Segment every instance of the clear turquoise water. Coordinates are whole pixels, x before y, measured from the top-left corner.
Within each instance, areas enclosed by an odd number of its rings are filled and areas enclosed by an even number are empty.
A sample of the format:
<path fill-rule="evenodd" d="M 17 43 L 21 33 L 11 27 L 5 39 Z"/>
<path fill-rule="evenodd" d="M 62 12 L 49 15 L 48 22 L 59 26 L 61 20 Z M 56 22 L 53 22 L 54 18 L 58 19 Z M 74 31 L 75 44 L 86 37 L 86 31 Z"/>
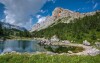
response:
<path fill-rule="evenodd" d="M 29 52 L 29 53 L 38 51 L 42 52 L 40 51 L 46 51 L 43 47 L 38 44 L 38 41 L 32 40 L 6 40 L 8 41 L 0 42 L 0 53 L 10 52 L 14 51 L 23 53 L 24 52 Z"/>

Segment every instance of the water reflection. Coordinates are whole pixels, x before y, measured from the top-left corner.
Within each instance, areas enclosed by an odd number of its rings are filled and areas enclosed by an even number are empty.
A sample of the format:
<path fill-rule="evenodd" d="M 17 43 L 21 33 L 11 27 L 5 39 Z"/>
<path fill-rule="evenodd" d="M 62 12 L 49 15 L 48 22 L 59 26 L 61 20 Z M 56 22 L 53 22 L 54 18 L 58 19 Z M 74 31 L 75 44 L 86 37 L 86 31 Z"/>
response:
<path fill-rule="evenodd" d="M 8 41 L 0 42 L 0 53 L 4 52 L 2 53 L 14 51 L 21 52 L 32 52 L 41 51 L 45 51 L 45 49 L 41 46 L 38 45 L 37 41 L 33 41 L 23 40 L 24 41 L 20 40 L 6 40 Z"/>

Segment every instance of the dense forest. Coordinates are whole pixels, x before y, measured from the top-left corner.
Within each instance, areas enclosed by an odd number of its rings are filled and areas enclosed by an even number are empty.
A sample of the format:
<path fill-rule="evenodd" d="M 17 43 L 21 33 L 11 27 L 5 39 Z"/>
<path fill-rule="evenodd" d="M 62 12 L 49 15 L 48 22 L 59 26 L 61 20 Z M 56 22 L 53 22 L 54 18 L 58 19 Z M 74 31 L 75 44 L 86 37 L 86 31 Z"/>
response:
<path fill-rule="evenodd" d="M 62 23 L 61 21 L 66 18 L 63 18 L 59 20 L 60 22 L 55 25 L 49 26 L 48 28 L 38 31 L 34 31 L 33 34 L 34 37 L 40 37 L 40 38 L 44 37 L 48 39 L 49 39 L 54 35 L 56 35 L 59 39 L 64 40 L 72 40 L 80 42 L 84 41 L 82 40 L 95 41 L 100 40 L 100 12 L 96 12 L 96 14 L 91 16 L 86 16 L 83 18 L 76 19 L 72 21 L 70 22 L 72 23 Z"/>
<path fill-rule="evenodd" d="M 29 31 L 25 30 L 23 31 L 16 29 L 12 28 L 14 29 L 9 29 L 5 27 L 4 28 L 0 22 L 0 38 L 6 38 L 4 39 L 8 38 L 7 39 L 18 37 L 31 37 L 31 35 Z"/>

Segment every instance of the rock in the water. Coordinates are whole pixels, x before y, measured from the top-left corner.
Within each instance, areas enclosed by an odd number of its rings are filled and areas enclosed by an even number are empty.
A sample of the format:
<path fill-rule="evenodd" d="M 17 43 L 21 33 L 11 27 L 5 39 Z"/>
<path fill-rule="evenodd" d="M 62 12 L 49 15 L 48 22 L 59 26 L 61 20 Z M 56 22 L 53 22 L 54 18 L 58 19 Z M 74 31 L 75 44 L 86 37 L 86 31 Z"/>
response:
<path fill-rule="evenodd" d="M 87 46 L 90 46 L 90 43 L 86 40 L 82 42 L 84 43 L 83 44 Z"/>

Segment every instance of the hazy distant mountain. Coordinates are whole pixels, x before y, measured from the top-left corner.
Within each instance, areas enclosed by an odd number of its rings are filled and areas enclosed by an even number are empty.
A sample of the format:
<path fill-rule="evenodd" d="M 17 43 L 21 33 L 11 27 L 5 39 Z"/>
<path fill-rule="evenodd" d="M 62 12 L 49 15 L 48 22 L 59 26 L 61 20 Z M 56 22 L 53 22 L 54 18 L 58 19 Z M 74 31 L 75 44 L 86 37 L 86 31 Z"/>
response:
<path fill-rule="evenodd" d="M 40 23 L 36 23 L 33 27 L 31 31 L 31 32 L 34 31 L 38 31 L 42 29 L 44 29 L 53 24 L 58 22 L 59 20 L 60 19 L 66 17 L 68 18 L 65 19 L 61 21 L 64 23 L 69 23 L 73 20 L 77 18 L 83 18 L 84 16 L 88 16 L 93 15 L 97 12 L 84 13 L 75 12 L 70 10 L 57 7 L 57 9 L 56 7 L 52 13 L 52 16 L 47 16 L 45 21 L 44 21 Z"/>
<path fill-rule="evenodd" d="M 7 23 L 4 22 L 0 22 L 1 23 L 3 27 L 10 29 L 15 29 L 23 31 L 27 30 L 23 27 L 18 26 Z"/>

